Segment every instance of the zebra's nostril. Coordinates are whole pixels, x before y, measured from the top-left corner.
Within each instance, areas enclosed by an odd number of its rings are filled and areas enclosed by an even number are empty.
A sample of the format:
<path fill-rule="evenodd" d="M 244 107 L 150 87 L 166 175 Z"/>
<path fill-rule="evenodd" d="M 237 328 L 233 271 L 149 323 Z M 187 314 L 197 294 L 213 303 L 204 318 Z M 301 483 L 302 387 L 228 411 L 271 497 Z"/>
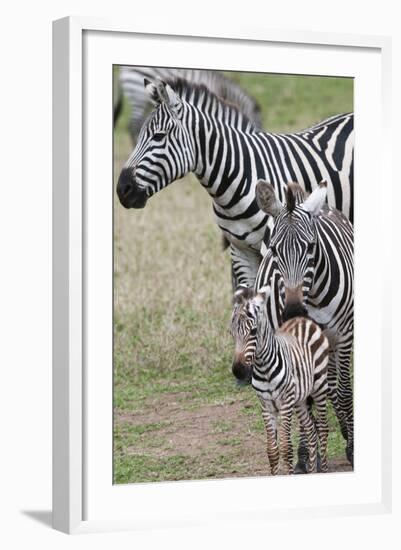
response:
<path fill-rule="evenodd" d="M 134 186 L 130 183 L 129 183 L 122 187 L 121 194 L 125 197 L 132 191 L 133 187 Z"/>
<path fill-rule="evenodd" d="M 132 173 L 129 169 L 124 168 L 121 172 L 119 178 L 117 186 L 117 192 L 119 196 L 126 196 L 128 192 L 132 190 L 134 183 Z"/>

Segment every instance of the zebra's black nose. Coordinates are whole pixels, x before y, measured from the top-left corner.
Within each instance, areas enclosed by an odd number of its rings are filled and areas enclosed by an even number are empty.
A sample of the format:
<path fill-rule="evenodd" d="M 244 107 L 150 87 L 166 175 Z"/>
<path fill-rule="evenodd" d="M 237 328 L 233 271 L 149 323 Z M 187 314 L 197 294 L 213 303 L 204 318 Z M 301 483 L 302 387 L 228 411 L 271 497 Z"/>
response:
<path fill-rule="evenodd" d="M 132 170 L 128 168 L 123 168 L 120 175 L 117 185 L 117 194 L 122 205 L 126 208 L 143 208 L 145 205 L 148 198 L 146 192 L 143 188 L 139 188 L 135 180 L 134 174 Z"/>
<path fill-rule="evenodd" d="M 251 383 L 252 377 L 252 367 L 245 365 L 241 362 L 235 360 L 232 366 L 232 371 L 235 377 L 239 380 L 246 383 Z"/>
<path fill-rule="evenodd" d="M 298 317 L 307 317 L 307 310 L 303 304 L 299 302 L 286 303 L 282 314 L 282 318 L 283 322 L 285 322 L 293 318 Z"/>

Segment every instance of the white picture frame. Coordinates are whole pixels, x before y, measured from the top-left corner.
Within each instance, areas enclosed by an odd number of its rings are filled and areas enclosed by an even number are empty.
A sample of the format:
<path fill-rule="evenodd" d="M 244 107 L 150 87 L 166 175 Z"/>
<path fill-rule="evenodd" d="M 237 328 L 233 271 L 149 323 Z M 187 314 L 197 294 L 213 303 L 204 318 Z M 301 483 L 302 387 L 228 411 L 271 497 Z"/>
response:
<path fill-rule="evenodd" d="M 54 21 L 53 44 L 53 450 L 53 527 L 68 533 L 121 529 L 140 529 L 156 526 L 185 526 L 216 521 L 264 521 L 268 512 L 270 518 L 290 518 L 389 513 L 391 509 L 391 398 L 391 365 L 389 333 L 383 329 L 384 311 L 391 299 L 388 294 L 391 240 L 382 238 L 390 229 L 384 206 L 392 195 L 388 146 L 391 41 L 385 37 L 361 36 L 267 30 L 226 30 L 182 33 L 169 24 L 167 29 L 154 29 L 123 22 L 72 17 Z M 356 251 L 356 276 L 367 272 L 370 247 L 381 246 L 382 267 L 369 282 L 361 282 L 358 288 L 371 293 L 369 309 L 360 299 L 356 309 L 356 357 L 367 365 L 364 378 L 355 373 L 360 398 L 355 400 L 355 423 L 361 428 L 356 433 L 356 470 L 345 481 L 336 474 L 312 476 L 140 484 L 116 487 L 112 485 L 112 447 L 107 451 L 111 436 L 112 397 L 109 334 L 112 304 L 104 293 L 112 279 L 110 217 L 107 201 L 111 201 L 111 139 L 112 107 L 111 64 L 163 65 L 169 52 L 180 52 L 183 66 L 187 66 L 190 50 L 193 67 L 355 76 L 356 128 Z M 374 166 L 365 164 L 371 153 L 365 134 L 373 128 L 379 138 Z M 358 458 L 366 454 L 370 435 L 378 446 L 370 463 Z M 365 240 L 373 204 L 375 208 L 375 233 Z M 379 398 L 363 416 L 360 412 L 375 390 Z M 94 296 L 102 296 L 98 309 L 101 313 L 94 321 Z M 88 90 L 98 83 L 96 100 L 88 102 Z M 261 61 L 267 48 L 276 55 L 262 66 Z M 144 41 L 142 51 L 128 47 L 132 41 Z M 368 338 L 373 348 L 365 351 L 358 343 Z M 96 247 L 95 230 L 99 235 L 103 247 Z M 264 499 L 265 486 L 274 498 Z M 95 283 L 90 277 L 95 269 L 99 275 Z M 86 182 L 98 182 L 97 192 Z M 372 323 L 365 318 L 371 308 Z M 370 122 L 366 118 L 370 101 Z M 96 376 L 91 376 L 96 362 Z"/>

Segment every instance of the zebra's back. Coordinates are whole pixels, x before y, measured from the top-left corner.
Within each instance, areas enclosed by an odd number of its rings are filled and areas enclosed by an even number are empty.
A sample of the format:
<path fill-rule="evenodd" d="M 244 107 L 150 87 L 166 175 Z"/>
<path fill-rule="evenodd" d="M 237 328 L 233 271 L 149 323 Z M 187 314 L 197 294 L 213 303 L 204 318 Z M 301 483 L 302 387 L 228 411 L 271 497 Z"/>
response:
<path fill-rule="evenodd" d="M 304 400 L 311 395 L 319 395 L 320 391 L 327 391 L 327 380 L 326 376 L 329 350 L 329 344 L 328 340 L 320 327 L 310 319 L 303 317 L 296 317 L 286 322 L 276 331 L 276 335 L 279 339 L 287 342 L 290 354 L 292 367 L 292 375 L 294 376 L 295 396 L 295 402 L 299 402 Z"/>

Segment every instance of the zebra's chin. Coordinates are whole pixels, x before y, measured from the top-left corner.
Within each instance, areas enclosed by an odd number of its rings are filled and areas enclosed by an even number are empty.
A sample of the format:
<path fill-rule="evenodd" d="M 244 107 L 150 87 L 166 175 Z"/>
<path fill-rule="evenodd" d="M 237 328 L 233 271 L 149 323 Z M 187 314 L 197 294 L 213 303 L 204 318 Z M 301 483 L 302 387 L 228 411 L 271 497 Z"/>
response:
<path fill-rule="evenodd" d="M 145 207 L 148 199 L 146 192 L 137 192 L 133 191 L 125 194 L 119 193 L 118 194 L 120 202 L 126 209 L 141 209 Z"/>
<path fill-rule="evenodd" d="M 132 201 L 126 208 L 139 209 L 143 209 L 146 205 L 148 197 L 147 196 L 143 196 L 141 197 L 135 197 Z"/>

